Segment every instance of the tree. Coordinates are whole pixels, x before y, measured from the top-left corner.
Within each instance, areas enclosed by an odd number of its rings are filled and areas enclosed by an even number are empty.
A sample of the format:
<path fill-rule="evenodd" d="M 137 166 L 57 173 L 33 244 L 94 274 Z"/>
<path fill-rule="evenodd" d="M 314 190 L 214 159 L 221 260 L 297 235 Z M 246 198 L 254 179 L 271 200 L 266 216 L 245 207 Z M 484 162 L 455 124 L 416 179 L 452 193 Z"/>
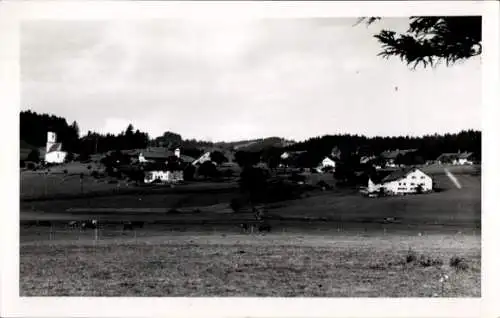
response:
<path fill-rule="evenodd" d="M 165 132 L 164 132 L 162 136 L 158 137 L 155 139 L 156 143 L 156 145 L 163 147 L 172 147 L 178 145 L 182 143 L 182 139 L 181 135 L 173 132 L 167 131 Z"/>
<path fill-rule="evenodd" d="M 65 162 L 70 162 L 74 160 L 74 154 L 72 152 L 68 152 L 65 158 Z"/>
<path fill-rule="evenodd" d="M 196 171 L 196 168 L 191 164 L 189 164 L 184 168 L 183 173 L 184 180 L 189 181 L 193 180 L 194 179 L 194 175 Z"/>
<path fill-rule="evenodd" d="M 228 162 L 228 160 L 224 155 L 222 152 L 218 151 L 214 151 L 210 153 L 210 157 L 211 161 L 215 162 L 218 166 L 219 165 L 223 163 Z"/>
<path fill-rule="evenodd" d="M 206 178 L 213 178 L 218 176 L 218 172 L 216 166 L 210 161 L 205 161 L 199 166 L 198 170 L 198 174 L 205 177 Z"/>
<path fill-rule="evenodd" d="M 267 181 L 269 177 L 267 170 L 254 167 L 248 166 L 244 167 L 240 175 L 239 185 L 242 192 L 248 194 L 252 205 L 258 201 L 262 194 L 266 192 L 267 185 Z"/>
<path fill-rule="evenodd" d="M 390 30 L 383 30 L 374 36 L 381 43 L 382 51 L 378 54 L 385 58 L 395 56 L 415 68 L 421 64 L 425 67 L 429 66 L 434 67 L 444 61 L 447 66 L 466 59 L 482 54 L 482 20 L 481 16 L 448 16 L 446 17 L 410 17 L 409 27 L 405 33 L 399 34 Z M 371 17 L 369 18 L 361 18 L 360 21 L 364 21 L 369 25 L 381 19 L 378 17 Z"/>
<path fill-rule="evenodd" d="M 235 154 L 235 160 L 241 168 L 242 167 L 250 167 L 256 164 L 260 161 L 260 153 L 256 152 L 237 151 Z"/>

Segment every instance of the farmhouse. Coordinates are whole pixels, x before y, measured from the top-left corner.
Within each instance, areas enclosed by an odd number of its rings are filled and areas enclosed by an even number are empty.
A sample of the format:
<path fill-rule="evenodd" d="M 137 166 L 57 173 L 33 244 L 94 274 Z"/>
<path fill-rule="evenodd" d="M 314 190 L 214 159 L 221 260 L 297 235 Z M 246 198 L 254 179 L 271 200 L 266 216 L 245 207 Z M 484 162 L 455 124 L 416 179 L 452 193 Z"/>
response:
<path fill-rule="evenodd" d="M 62 151 L 62 144 L 56 142 L 56 133 L 52 132 L 48 132 L 47 135 L 47 139 L 46 150 L 45 154 L 44 159 L 46 163 L 51 163 L 60 164 L 64 162 L 68 152 Z"/>
<path fill-rule="evenodd" d="M 326 156 L 319 164 L 317 168 L 316 168 L 318 171 L 326 168 L 330 168 L 335 169 L 336 165 L 336 164 L 335 160 L 331 157 L 330 156 Z"/>
<path fill-rule="evenodd" d="M 379 174 L 376 176 L 369 176 L 367 192 L 370 193 L 382 191 L 386 193 L 395 195 L 422 192 L 428 192 L 432 190 L 433 182 L 432 178 L 417 168 L 414 167 L 405 169 L 394 171 L 385 176 Z"/>
<path fill-rule="evenodd" d="M 472 159 L 473 155 L 473 153 L 469 152 L 460 152 L 456 153 L 444 153 L 439 156 L 436 160 L 438 164 L 444 164 L 463 165 L 472 165 L 473 163 Z"/>
<path fill-rule="evenodd" d="M 159 182 L 166 183 L 174 183 L 183 181 L 183 168 L 186 164 L 182 159 L 180 148 L 176 148 L 174 152 L 168 151 L 151 151 L 147 152 L 143 151 L 139 153 L 139 162 L 144 164 L 145 177 L 144 180 L 145 183 Z"/>

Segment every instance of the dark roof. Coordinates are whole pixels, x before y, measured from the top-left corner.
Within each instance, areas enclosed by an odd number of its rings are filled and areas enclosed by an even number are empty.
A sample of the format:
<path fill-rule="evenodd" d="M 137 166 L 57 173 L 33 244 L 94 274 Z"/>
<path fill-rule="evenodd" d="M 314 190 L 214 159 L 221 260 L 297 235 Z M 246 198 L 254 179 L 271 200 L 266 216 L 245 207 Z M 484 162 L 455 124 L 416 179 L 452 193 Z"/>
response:
<path fill-rule="evenodd" d="M 24 141 L 25 140 L 20 140 L 20 148 L 23 149 L 35 149 L 38 147 L 33 146 L 30 144 Z"/>
<path fill-rule="evenodd" d="M 458 154 L 458 158 L 461 159 L 466 159 L 472 156 L 474 154 L 471 152 L 466 152 Z"/>
<path fill-rule="evenodd" d="M 183 155 L 181 154 L 180 158 L 183 162 L 190 163 L 194 161 L 196 160 L 192 157 L 185 155 Z"/>
<path fill-rule="evenodd" d="M 166 159 L 171 156 L 175 155 L 174 154 L 172 151 L 162 151 L 164 152 L 156 151 L 141 151 L 138 153 L 142 153 L 142 154 L 145 158 L 154 159 Z"/>
<path fill-rule="evenodd" d="M 20 150 L 20 160 L 23 161 L 27 160 L 27 159 L 29 155 L 32 151 L 31 149 L 23 148 L 21 149 Z"/>
<path fill-rule="evenodd" d="M 379 184 L 382 183 L 382 180 L 391 174 L 394 171 L 380 170 L 370 174 L 369 177 L 375 184 Z"/>
<path fill-rule="evenodd" d="M 61 151 L 62 146 L 61 143 L 55 143 L 49 148 L 48 152 L 59 151 Z"/>
<path fill-rule="evenodd" d="M 462 153 L 444 153 L 439 156 L 436 160 L 451 159 L 466 159 L 472 156 L 474 154 L 471 152 L 464 152 Z"/>
<path fill-rule="evenodd" d="M 406 168 L 395 170 L 380 170 L 374 173 L 370 174 L 370 179 L 376 184 L 384 183 L 398 180 L 402 178 L 406 177 L 407 174 L 413 171 L 419 169 L 415 167 L 408 167 Z"/>

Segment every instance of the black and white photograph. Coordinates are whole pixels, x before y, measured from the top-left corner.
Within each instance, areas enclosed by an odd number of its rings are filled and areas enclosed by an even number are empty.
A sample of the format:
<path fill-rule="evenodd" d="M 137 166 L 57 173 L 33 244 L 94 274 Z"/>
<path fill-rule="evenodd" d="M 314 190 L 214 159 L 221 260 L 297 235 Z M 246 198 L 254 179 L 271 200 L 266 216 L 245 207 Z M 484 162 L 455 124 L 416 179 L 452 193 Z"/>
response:
<path fill-rule="evenodd" d="M 451 298 L 482 298 L 482 161 L 484 54 L 484 18 L 478 9 L 467 14 L 312 16 L 291 17 L 253 16 L 201 19 L 184 15 L 139 19 L 100 18 L 92 19 L 24 19 L 18 23 L 19 85 L 18 131 L 10 131 L 18 146 L 19 205 L 19 297 L 170 297 Z"/>

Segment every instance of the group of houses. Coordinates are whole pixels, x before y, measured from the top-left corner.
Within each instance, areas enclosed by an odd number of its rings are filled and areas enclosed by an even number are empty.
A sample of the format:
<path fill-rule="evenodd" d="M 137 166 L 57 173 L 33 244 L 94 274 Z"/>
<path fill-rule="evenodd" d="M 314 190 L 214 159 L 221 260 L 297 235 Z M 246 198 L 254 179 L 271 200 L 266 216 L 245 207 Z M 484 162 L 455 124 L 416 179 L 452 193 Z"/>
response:
<path fill-rule="evenodd" d="M 400 156 L 415 152 L 418 149 L 411 149 L 401 150 L 397 149 L 384 151 L 378 156 L 364 156 L 360 158 L 360 164 L 368 164 L 378 158 L 377 165 L 373 166 L 377 169 L 377 175 L 370 176 L 367 188 L 363 190 L 368 193 L 383 192 L 396 194 L 405 193 L 426 192 L 432 190 L 432 179 L 416 167 L 408 168 L 397 164 L 396 159 Z M 176 145 L 168 149 L 163 147 L 151 147 L 144 149 L 129 150 L 124 152 L 131 157 L 140 165 L 145 172 L 144 183 L 151 183 L 156 181 L 170 183 L 184 180 L 183 171 L 189 165 L 197 166 L 211 160 L 211 152 L 205 152 L 197 159 L 181 154 L 181 145 Z M 47 136 L 46 148 L 39 150 L 44 162 L 52 164 L 60 164 L 65 162 L 68 153 L 62 150 L 62 144 L 58 142 L 56 133 L 48 131 Z M 438 164 L 469 165 L 474 163 L 474 153 L 460 151 L 456 153 L 443 153 L 434 162 Z M 323 157 L 314 169 L 318 172 L 334 171 L 340 158 L 340 150 L 335 146 L 329 155 Z M 307 151 L 284 151 L 280 157 L 281 161 L 280 166 L 285 167 L 302 155 Z M 26 161 L 33 147 L 23 147 L 21 141 L 21 162 Z M 381 165 L 387 168 L 396 168 L 396 171 L 385 171 Z"/>

